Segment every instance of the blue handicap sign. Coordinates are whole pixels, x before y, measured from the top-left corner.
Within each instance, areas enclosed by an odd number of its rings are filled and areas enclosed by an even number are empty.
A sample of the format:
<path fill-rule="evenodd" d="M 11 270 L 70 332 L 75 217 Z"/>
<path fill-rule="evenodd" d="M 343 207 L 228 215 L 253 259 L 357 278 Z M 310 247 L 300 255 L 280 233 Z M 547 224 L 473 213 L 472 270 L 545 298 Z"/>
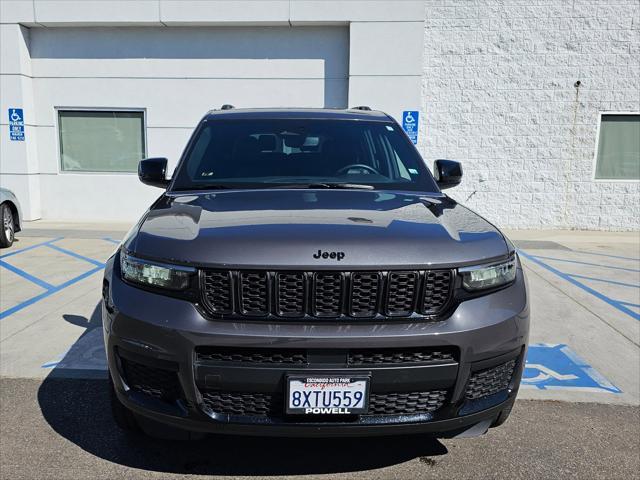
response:
<path fill-rule="evenodd" d="M 19 108 L 8 108 L 10 140 L 15 141 L 25 141 L 24 124 L 24 120 L 23 109 Z"/>
<path fill-rule="evenodd" d="M 529 388 L 535 388 L 543 390 L 552 389 L 559 389 L 621 393 L 619 389 L 612 384 L 582 359 L 565 344 L 531 344 L 528 350 L 522 381 L 522 385 Z"/>
<path fill-rule="evenodd" d="M 417 144 L 418 139 L 419 119 L 419 111 L 404 111 L 402 117 L 402 126 L 404 130 L 413 143 Z"/>

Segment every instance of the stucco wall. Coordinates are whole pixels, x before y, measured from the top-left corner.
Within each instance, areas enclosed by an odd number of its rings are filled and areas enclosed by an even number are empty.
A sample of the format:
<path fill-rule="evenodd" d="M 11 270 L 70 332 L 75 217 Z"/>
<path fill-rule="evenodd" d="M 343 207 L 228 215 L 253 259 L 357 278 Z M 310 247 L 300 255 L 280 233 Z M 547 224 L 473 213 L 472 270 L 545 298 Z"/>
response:
<path fill-rule="evenodd" d="M 231 101 L 239 106 L 319 106 L 370 105 L 399 118 L 403 110 L 421 109 L 420 149 L 428 163 L 439 157 L 463 160 L 466 177 L 461 186 L 448 192 L 502 227 L 640 230 L 640 182 L 594 182 L 592 173 L 599 112 L 640 110 L 640 3 L 636 0 L 440 0 L 412 1 L 262 0 L 226 1 L 148 0 L 137 2 L 102 0 L 1 0 L 0 5 L 0 35 L 2 54 L 0 65 L 0 128 L 0 184 L 14 190 L 22 202 L 25 218 L 134 220 L 159 191 L 138 183 L 135 175 L 59 174 L 54 107 L 143 107 L 147 112 L 148 155 L 168 155 L 174 162 L 199 115 L 212 106 Z M 227 67 L 230 60 L 243 67 L 234 76 L 257 77 L 247 69 L 252 62 L 266 76 L 290 75 L 286 82 L 261 79 L 260 87 L 241 88 L 235 79 L 223 88 L 199 77 L 217 61 Z M 233 30 L 244 31 L 247 45 L 223 46 L 231 58 L 208 58 L 196 42 Z M 6 112 L 9 107 L 25 108 L 26 142 L 8 141 Z M 290 27 L 304 29 L 308 47 L 284 58 L 264 52 L 264 41 L 283 57 L 283 43 L 298 35 Z M 180 40 L 191 47 L 162 55 L 168 47 L 164 40 Z M 342 32 L 332 47 L 323 38 L 336 28 Z M 262 54 L 254 58 L 251 41 L 261 40 Z M 329 67 L 340 64 L 343 68 L 336 75 Z M 271 33 L 253 34 L 275 26 Z M 148 76 L 160 76 L 151 85 Z M 315 29 L 320 37 L 307 37 Z"/>
<path fill-rule="evenodd" d="M 161 191 L 138 183 L 135 174 L 61 173 L 56 108 L 134 108 L 146 111 L 147 154 L 151 156 L 167 156 L 172 164 L 176 161 L 197 121 L 209 109 L 228 102 L 241 107 L 279 106 L 334 107 L 369 104 L 398 118 L 404 109 L 414 109 L 420 104 L 424 7 L 423 1 L 355 0 L 346 2 L 335 0 L 0 0 L 0 113 L 0 184 L 14 191 L 22 204 L 25 221 L 41 218 L 49 220 L 135 221 Z M 26 126 L 25 142 L 9 141 L 6 109 L 23 107 Z M 398 49 L 397 38 L 402 39 L 403 47 Z"/>
<path fill-rule="evenodd" d="M 449 191 L 451 195 L 503 227 L 524 228 L 567 228 L 613 230 L 637 230 L 640 226 L 640 182 L 605 182 L 593 180 L 594 155 L 599 111 L 640 111 L 640 3 L 636 0 L 565 1 L 539 0 L 508 0 L 448 1 L 428 0 L 426 6 L 422 115 L 424 126 L 420 147 L 428 163 L 437 158 L 461 159 L 464 163 L 465 179 L 460 187 Z"/>

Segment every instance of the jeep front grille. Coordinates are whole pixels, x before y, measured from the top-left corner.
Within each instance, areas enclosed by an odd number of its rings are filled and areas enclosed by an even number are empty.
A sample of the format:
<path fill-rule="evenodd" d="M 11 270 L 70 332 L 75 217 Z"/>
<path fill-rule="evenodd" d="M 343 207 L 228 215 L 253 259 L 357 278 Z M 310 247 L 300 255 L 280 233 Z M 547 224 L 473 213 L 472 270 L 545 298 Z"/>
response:
<path fill-rule="evenodd" d="M 202 303 L 209 314 L 215 317 L 233 316 L 248 317 L 265 317 L 273 315 L 280 317 L 297 318 L 315 317 L 320 318 L 340 318 L 347 317 L 360 318 L 425 316 L 434 317 L 442 313 L 449 306 L 452 295 L 453 270 L 408 271 L 306 272 L 297 272 L 202 270 L 200 280 Z"/>

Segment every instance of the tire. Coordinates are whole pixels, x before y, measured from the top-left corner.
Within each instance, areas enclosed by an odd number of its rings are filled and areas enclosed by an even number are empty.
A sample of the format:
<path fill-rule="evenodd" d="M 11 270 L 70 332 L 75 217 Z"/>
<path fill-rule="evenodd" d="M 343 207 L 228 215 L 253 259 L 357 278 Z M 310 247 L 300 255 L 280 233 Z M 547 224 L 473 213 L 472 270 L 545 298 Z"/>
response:
<path fill-rule="evenodd" d="M 113 418 L 117 426 L 122 430 L 129 433 L 136 433 L 140 431 L 140 428 L 135 417 L 134 413 L 124 406 L 120 401 L 117 396 L 111 375 L 109 375 L 109 385 L 111 409 Z"/>
<path fill-rule="evenodd" d="M 10 247 L 13 243 L 15 238 L 15 220 L 11 209 L 8 204 L 4 203 L 5 204 L 0 205 L 0 218 L 2 222 L 0 230 L 0 248 L 6 248 Z"/>

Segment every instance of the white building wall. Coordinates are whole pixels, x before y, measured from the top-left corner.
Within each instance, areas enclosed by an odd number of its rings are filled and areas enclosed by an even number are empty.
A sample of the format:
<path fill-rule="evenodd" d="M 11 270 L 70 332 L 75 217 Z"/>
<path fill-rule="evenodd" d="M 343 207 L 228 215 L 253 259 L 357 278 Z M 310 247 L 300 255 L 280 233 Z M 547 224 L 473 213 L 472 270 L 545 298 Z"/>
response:
<path fill-rule="evenodd" d="M 0 129 L 3 133 L 0 137 L 0 175 L 1 185 L 13 191 L 21 203 L 23 214 L 26 218 L 39 218 L 41 214 L 40 207 L 40 175 L 38 163 L 36 136 L 37 127 L 33 113 L 34 109 L 33 86 L 31 74 L 31 64 L 28 48 L 30 40 L 30 30 L 16 23 L 0 25 L 0 113 Z M 9 108 L 23 108 L 25 135 L 33 141 L 11 141 L 9 137 L 8 114 Z M 3 7 L 0 13 L 2 19 L 7 16 Z"/>
<path fill-rule="evenodd" d="M 461 186 L 447 192 L 503 227 L 528 227 L 627 230 L 640 228 L 640 182 L 594 182 L 593 165 L 599 111 L 640 111 L 640 21 L 638 0 L 433 0 L 419 1 L 365 0 L 145 0 L 135 1 L 89 0 L 0 0 L 0 183 L 19 195 L 27 219 L 134 220 L 161 191 L 140 184 L 134 174 L 69 174 L 60 172 L 55 107 L 98 107 L 143 108 L 146 112 L 147 155 L 168 157 L 174 164 L 199 118 L 208 109 L 227 102 L 240 106 L 338 106 L 371 105 L 399 119 L 403 110 L 421 109 L 420 149 L 429 165 L 437 157 L 463 160 L 466 175 Z M 7 109 L 11 106 L 25 109 L 27 142 L 10 142 L 7 131 Z"/>
<path fill-rule="evenodd" d="M 346 2 L 329 0 L 0 0 L 0 23 L 2 27 L 1 116 L 0 184 L 14 190 L 23 205 L 25 219 L 134 221 L 161 191 L 141 184 L 134 174 L 68 173 L 60 171 L 56 108 L 140 108 L 146 111 L 147 155 L 167 157 L 174 165 L 198 121 L 206 111 L 228 102 L 240 107 L 345 107 L 362 103 L 384 109 L 398 118 L 403 110 L 419 108 L 420 100 L 424 3 L 419 1 L 355 0 Z M 26 142 L 11 142 L 8 138 L 6 114 L 8 107 L 24 108 L 26 123 Z M 393 41 L 398 33 L 411 48 L 397 49 Z"/>
<path fill-rule="evenodd" d="M 640 111 L 640 2 L 633 0 L 556 1 L 552 0 L 492 0 L 472 1 L 428 0 L 426 4 L 423 86 L 423 114 L 425 130 L 420 147 L 426 159 L 450 158 L 463 160 L 465 177 L 461 186 L 450 191 L 453 196 L 503 227 L 528 228 L 564 228 L 614 230 L 636 230 L 640 228 L 640 183 L 636 181 L 619 182 L 597 181 L 592 177 L 599 111 Z"/>
<path fill-rule="evenodd" d="M 101 218 L 112 220 L 135 220 L 160 193 L 158 189 L 141 184 L 134 173 L 99 174 L 60 172 L 59 148 L 57 137 L 57 108 L 142 109 L 146 112 L 147 155 L 167 157 L 172 171 L 196 124 L 207 111 L 227 103 L 240 107 L 294 106 L 343 108 L 347 106 L 349 35 L 348 27 L 286 27 L 65 27 L 32 29 L 30 47 L 36 120 L 38 127 L 38 146 L 43 198 L 50 199 L 42 204 L 42 217 L 53 219 L 93 219 L 99 210 Z M 88 192 L 92 197 L 80 201 Z"/>

